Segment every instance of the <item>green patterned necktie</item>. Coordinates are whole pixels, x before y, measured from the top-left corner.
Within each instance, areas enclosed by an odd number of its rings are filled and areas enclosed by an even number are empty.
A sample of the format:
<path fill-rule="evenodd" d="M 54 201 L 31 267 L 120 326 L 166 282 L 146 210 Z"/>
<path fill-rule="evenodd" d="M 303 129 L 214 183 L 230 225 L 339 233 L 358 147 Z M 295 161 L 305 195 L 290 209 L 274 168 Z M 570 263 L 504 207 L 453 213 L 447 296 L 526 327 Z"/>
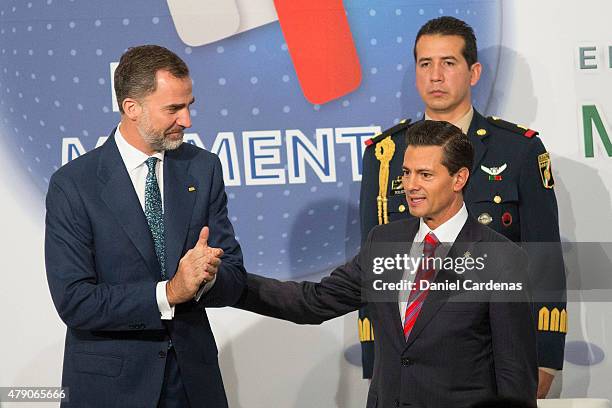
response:
<path fill-rule="evenodd" d="M 146 161 L 148 169 L 145 186 L 145 214 L 153 239 L 156 253 L 161 269 L 161 274 L 162 280 L 166 280 L 165 257 L 165 240 L 162 201 L 161 195 L 155 171 L 157 159 L 156 157 L 149 157 Z"/>

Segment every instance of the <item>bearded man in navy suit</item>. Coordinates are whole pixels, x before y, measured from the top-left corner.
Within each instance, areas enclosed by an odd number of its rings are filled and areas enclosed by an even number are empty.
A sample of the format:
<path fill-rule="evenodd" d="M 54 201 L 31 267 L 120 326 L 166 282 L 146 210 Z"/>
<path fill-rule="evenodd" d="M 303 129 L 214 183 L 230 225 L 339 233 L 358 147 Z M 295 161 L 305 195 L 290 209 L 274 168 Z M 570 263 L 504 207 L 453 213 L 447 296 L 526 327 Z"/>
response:
<path fill-rule="evenodd" d="M 115 72 L 115 90 L 122 120 L 103 145 L 63 166 L 51 177 L 47 198 L 45 249 L 47 278 L 55 307 L 67 326 L 62 384 L 69 389 L 68 398 L 61 406 L 91 407 L 228 407 L 217 358 L 217 350 L 205 308 L 233 305 L 246 285 L 241 250 L 228 217 L 221 165 L 217 156 L 183 141 L 183 131 L 191 126 L 189 107 L 194 101 L 188 67 L 178 56 L 163 47 L 150 45 L 131 48 L 123 55 Z"/>

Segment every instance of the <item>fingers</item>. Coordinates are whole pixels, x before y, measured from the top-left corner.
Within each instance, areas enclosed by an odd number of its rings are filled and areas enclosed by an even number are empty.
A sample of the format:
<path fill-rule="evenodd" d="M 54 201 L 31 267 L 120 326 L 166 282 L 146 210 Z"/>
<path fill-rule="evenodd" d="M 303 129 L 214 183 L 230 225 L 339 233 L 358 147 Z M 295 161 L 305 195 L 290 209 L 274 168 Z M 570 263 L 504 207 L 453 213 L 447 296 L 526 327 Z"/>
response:
<path fill-rule="evenodd" d="M 209 228 L 205 225 L 201 230 L 199 236 L 198 243 L 197 241 L 196 246 L 200 245 L 201 246 L 205 248 L 208 247 L 208 243 L 207 243 L 209 235 Z"/>

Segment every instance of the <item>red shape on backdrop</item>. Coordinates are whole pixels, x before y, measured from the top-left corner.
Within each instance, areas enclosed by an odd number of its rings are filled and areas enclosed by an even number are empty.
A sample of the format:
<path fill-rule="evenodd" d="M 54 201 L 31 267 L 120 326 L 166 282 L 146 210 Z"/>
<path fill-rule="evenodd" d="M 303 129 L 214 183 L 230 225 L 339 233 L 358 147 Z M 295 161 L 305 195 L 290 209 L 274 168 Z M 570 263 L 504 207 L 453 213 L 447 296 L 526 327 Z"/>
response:
<path fill-rule="evenodd" d="M 512 223 L 513 219 L 512 220 L 512 216 L 509 212 L 505 212 L 502 216 L 502 223 L 505 227 L 509 227 Z"/>
<path fill-rule="evenodd" d="M 291 56 L 301 88 L 306 99 L 313 104 L 323 104 L 352 92 L 359 87 L 362 77 L 360 64 L 342 0 L 274 0 L 279 22 Z"/>

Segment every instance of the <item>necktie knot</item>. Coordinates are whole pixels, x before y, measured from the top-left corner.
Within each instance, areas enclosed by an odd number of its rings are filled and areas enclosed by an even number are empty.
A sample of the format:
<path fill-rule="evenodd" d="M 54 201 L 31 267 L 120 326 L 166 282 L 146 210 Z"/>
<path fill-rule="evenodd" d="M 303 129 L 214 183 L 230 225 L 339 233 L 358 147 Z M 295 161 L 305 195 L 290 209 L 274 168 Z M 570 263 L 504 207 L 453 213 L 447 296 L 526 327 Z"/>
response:
<path fill-rule="evenodd" d="M 149 173 L 150 172 L 154 172 L 155 170 L 155 168 L 158 158 L 154 157 L 149 157 L 145 162 L 148 168 Z"/>

